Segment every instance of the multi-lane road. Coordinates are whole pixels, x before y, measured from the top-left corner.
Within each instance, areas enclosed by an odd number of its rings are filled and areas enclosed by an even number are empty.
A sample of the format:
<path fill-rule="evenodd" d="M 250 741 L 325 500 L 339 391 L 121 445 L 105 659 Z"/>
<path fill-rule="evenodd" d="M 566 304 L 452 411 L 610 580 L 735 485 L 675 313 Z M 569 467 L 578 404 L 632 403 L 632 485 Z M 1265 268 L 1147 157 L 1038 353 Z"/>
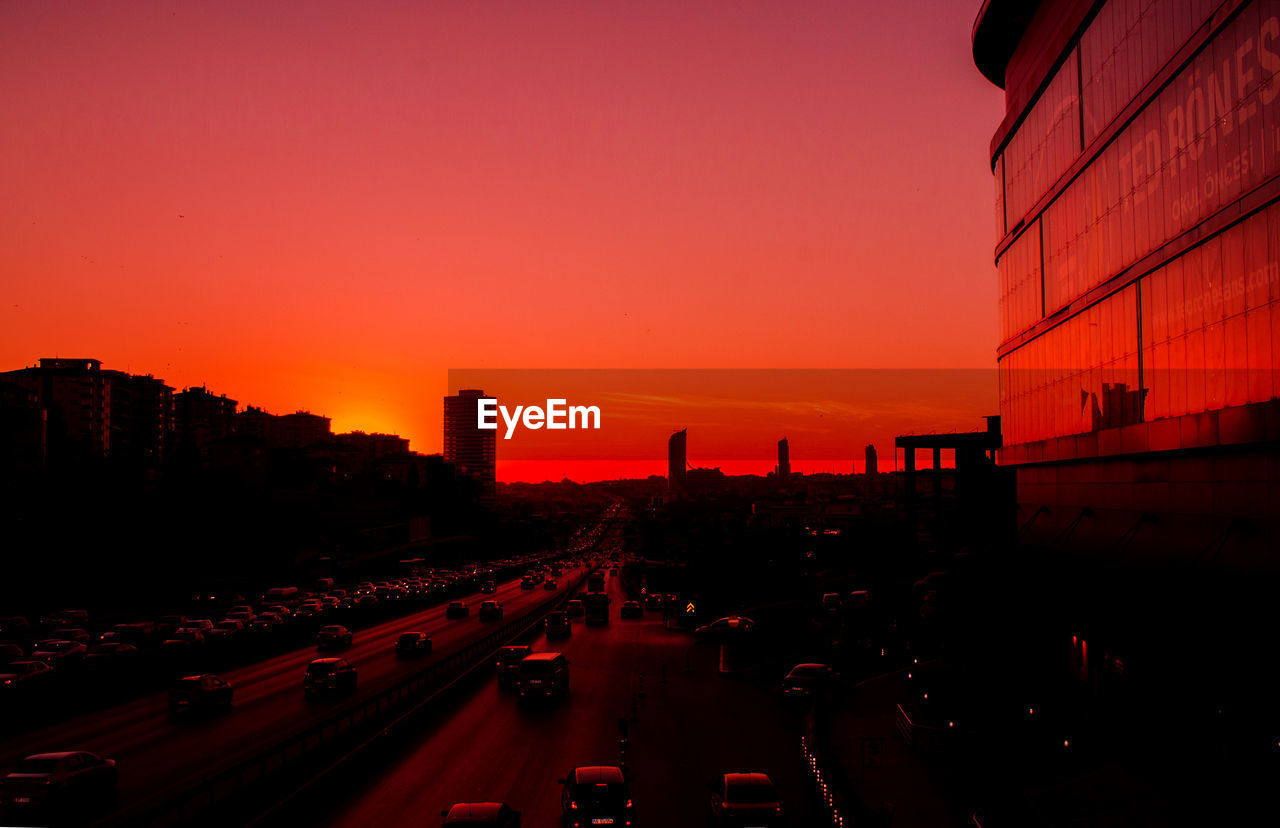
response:
<path fill-rule="evenodd" d="M 167 717 L 167 695 L 159 693 L 0 741 L 0 767 L 11 767 L 26 755 L 44 751 L 88 750 L 116 760 L 120 769 L 119 807 L 123 809 L 180 791 L 223 768 L 229 767 L 332 715 L 336 706 L 347 702 L 307 702 L 300 683 L 307 663 L 320 655 L 340 655 L 359 670 L 359 698 L 369 696 L 486 636 L 496 624 L 480 622 L 475 614 L 481 599 L 495 599 L 504 603 L 505 621 L 515 620 L 556 595 L 541 589 L 521 591 L 518 579 L 500 585 L 495 595 L 467 595 L 470 617 L 446 621 L 444 605 L 431 608 L 357 631 L 353 645 L 344 651 L 319 653 L 312 645 L 221 674 L 235 687 L 234 709 L 227 715 L 204 721 L 174 722 Z M 426 631 L 433 639 L 433 654 L 429 659 L 398 660 L 392 647 L 400 631 Z M 584 570 L 571 569 L 560 579 L 562 586 L 579 582 Z"/>
<path fill-rule="evenodd" d="M 617 612 L 625 597 L 615 579 L 610 579 L 611 621 L 607 627 L 588 627 L 576 619 L 571 638 L 551 642 L 539 635 L 534 649 L 564 652 L 572 664 L 569 698 L 551 706 L 525 707 L 512 692 L 489 684 L 447 713 L 416 742 L 373 767 L 328 784 L 329 802 L 310 802 L 311 816 L 330 825 L 437 825 L 441 811 L 456 801 L 499 800 L 522 812 L 525 828 L 560 825 L 561 803 L 558 779 L 575 765 L 619 764 L 619 717 L 627 717 L 631 746 L 625 760 L 632 773 L 632 790 L 638 826 L 706 826 L 709 806 L 709 783 L 726 770 L 764 770 L 774 776 L 792 826 L 818 825 L 801 759 L 799 720 L 782 709 L 769 684 L 720 674 L 717 648 L 695 645 L 688 634 L 665 630 L 659 612 L 646 612 L 642 620 L 620 620 Z"/>

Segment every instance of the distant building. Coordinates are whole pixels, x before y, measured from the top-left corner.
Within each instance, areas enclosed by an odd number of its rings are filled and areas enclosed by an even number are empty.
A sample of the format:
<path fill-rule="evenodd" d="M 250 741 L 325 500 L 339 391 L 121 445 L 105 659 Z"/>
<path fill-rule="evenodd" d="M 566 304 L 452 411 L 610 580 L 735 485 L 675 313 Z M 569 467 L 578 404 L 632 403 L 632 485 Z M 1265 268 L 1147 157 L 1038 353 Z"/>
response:
<path fill-rule="evenodd" d="M 409 457 L 409 440 L 394 434 L 368 433 L 358 431 L 335 435 L 334 440 L 333 453 L 335 464 L 340 475 L 344 477 L 365 476 L 375 472 L 375 468 L 383 458 Z"/>
<path fill-rule="evenodd" d="M 777 443 L 778 457 L 778 461 L 776 470 L 779 480 L 784 480 L 789 477 L 790 473 L 789 445 L 787 438 L 783 438 Z"/>
<path fill-rule="evenodd" d="M 224 395 L 214 395 L 202 386 L 189 388 L 174 394 L 174 428 L 176 441 L 179 446 L 202 453 L 211 441 L 226 438 L 232 434 L 235 415 L 236 401 Z"/>
<path fill-rule="evenodd" d="M 11 481 L 25 479 L 43 470 L 46 464 L 47 440 L 47 412 L 40 404 L 38 393 L 25 387 L 8 382 L 0 381 L 0 479 Z"/>
<path fill-rule="evenodd" d="M 869 475 L 874 475 L 878 473 L 878 459 L 876 450 L 873 444 L 868 444 L 865 448 L 865 465 L 864 472 Z"/>
<path fill-rule="evenodd" d="M 281 416 L 273 415 L 263 410 L 250 406 L 245 411 L 236 413 L 233 419 L 234 434 L 259 438 L 272 448 L 306 448 L 329 444 L 333 437 L 329 418 L 303 411 Z"/>
<path fill-rule="evenodd" d="M 496 430 L 483 430 L 478 427 L 478 411 L 480 399 L 489 399 L 482 390 L 469 389 L 460 391 L 457 395 L 444 397 L 444 461 L 454 464 L 458 472 L 466 475 L 477 481 L 483 494 L 492 495 L 496 488 Z"/>
<path fill-rule="evenodd" d="M 257 438 L 265 444 L 270 444 L 272 426 L 275 416 L 261 409 L 249 405 L 244 411 L 235 413 L 233 420 L 233 433 L 240 436 Z"/>
<path fill-rule="evenodd" d="M 424 488 L 439 492 L 452 484 L 454 477 L 454 467 L 439 454 L 425 455 L 407 451 L 402 453 L 382 456 L 375 461 L 374 468 L 378 478 L 395 481 L 409 488 Z"/>
<path fill-rule="evenodd" d="M 7 372 L 5 379 L 36 394 L 40 405 L 48 412 L 48 431 L 50 462 L 55 465 L 93 459 L 105 459 L 110 449 L 111 377 L 101 371 L 101 361 L 94 359 L 47 359 L 41 359 L 38 366 Z"/>
<path fill-rule="evenodd" d="M 332 439 L 331 422 L 329 418 L 303 411 L 293 413 L 278 417 L 273 425 L 272 445 L 276 447 L 289 448 L 304 448 L 328 443 Z"/>
<path fill-rule="evenodd" d="M 398 435 L 378 433 L 367 433 L 359 431 L 335 435 L 335 441 L 338 445 L 355 448 L 374 458 L 390 455 L 407 453 L 409 449 L 409 440 Z"/>
<path fill-rule="evenodd" d="M 671 436 L 668 443 L 668 490 L 673 495 L 678 495 L 686 490 L 687 450 L 687 429 L 682 429 Z"/>
<path fill-rule="evenodd" d="M 36 394 L 40 405 L 47 413 L 47 443 L 50 463 L 56 465 L 97 460 L 128 461 L 155 468 L 162 462 L 172 427 L 173 389 L 159 379 L 102 369 L 100 360 L 81 358 L 42 358 L 37 366 L 12 371 L 2 375 L 6 380 Z"/>
<path fill-rule="evenodd" d="M 111 458 L 131 461 L 149 468 L 157 468 L 165 461 L 173 431 L 174 389 L 151 375 L 139 376 L 112 371 L 112 414 L 111 421 L 112 441 Z"/>
<path fill-rule="evenodd" d="M 724 488 L 726 483 L 726 477 L 720 468 L 693 468 L 686 471 L 684 486 L 687 492 L 691 494 L 709 493 L 718 491 Z"/>

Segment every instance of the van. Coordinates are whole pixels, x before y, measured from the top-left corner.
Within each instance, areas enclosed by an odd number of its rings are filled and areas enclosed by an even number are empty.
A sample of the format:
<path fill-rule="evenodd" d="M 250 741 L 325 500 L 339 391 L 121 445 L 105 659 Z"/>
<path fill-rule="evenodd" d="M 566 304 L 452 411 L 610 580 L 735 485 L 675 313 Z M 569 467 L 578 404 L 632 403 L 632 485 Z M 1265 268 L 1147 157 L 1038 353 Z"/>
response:
<path fill-rule="evenodd" d="M 520 661 L 517 682 L 521 698 L 547 698 L 567 695 L 569 687 L 569 662 L 561 652 L 541 652 L 528 655 Z"/>

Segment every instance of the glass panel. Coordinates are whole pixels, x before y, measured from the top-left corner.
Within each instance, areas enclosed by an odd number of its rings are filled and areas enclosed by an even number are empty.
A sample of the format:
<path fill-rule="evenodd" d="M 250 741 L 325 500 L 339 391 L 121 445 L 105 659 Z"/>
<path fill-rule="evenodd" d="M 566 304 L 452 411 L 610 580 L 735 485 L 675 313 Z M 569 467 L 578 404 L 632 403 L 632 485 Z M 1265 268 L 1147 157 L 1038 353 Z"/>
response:
<path fill-rule="evenodd" d="M 1006 186 L 1005 214 L 1010 225 L 1016 224 L 1051 187 L 1076 158 L 1080 152 L 1079 133 L 1076 53 L 1072 51 L 1008 142 L 1003 154 Z"/>

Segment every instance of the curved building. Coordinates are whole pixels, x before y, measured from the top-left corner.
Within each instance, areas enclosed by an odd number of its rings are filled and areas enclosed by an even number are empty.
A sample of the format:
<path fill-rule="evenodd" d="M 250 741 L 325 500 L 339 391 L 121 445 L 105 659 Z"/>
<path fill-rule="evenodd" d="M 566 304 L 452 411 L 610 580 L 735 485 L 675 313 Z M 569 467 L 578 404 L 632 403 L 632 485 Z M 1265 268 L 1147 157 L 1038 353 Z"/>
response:
<path fill-rule="evenodd" d="M 986 0 L 973 28 L 973 58 L 981 73 L 1006 92 L 1006 114 L 992 140 L 1000 330 L 998 356 L 1004 446 L 999 462 L 1017 467 L 1020 533 L 1024 543 L 1112 559 L 1177 561 L 1217 568 L 1272 569 L 1279 560 L 1275 519 L 1280 512 L 1280 64 L 1280 0 Z"/>

